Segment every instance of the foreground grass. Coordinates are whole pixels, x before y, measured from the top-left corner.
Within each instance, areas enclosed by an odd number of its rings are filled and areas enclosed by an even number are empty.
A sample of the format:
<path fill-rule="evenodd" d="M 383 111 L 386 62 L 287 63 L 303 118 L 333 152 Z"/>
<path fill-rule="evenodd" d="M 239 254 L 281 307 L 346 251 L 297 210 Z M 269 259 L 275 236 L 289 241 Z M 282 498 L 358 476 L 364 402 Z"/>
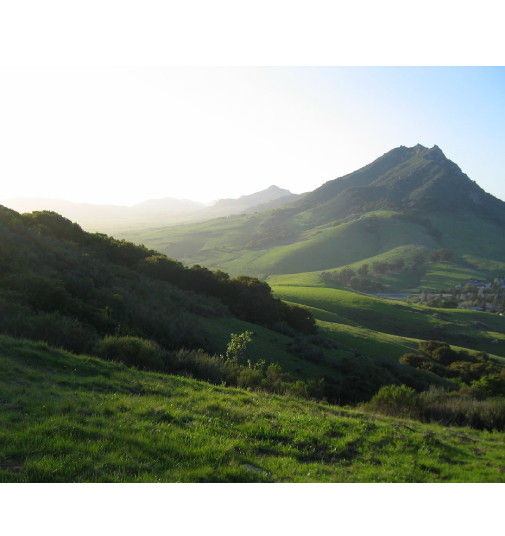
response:
<path fill-rule="evenodd" d="M 120 365 L 52 349 L 43 344 L 0 337 L 0 482 L 436 482 L 505 482 L 505 434 L 449 429 L 375 416 L 318 403 L 215 386 L 189 379 L 133 370 Z"/>

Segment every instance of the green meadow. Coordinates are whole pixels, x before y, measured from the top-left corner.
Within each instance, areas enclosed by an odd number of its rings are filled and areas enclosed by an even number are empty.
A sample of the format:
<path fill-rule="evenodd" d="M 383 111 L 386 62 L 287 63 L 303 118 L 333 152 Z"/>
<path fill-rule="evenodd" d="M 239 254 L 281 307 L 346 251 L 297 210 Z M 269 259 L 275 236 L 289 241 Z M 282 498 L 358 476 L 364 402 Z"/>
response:
<path fill-rule="evenodd" d="M 276 296 L 289 302 L 307 306 L 329 336 L 333 336 L 347 345 L 371 356 L 390 356 L 396 359 L 413 349 L 411 341 L 438 339 L 449 340 L 451 345 L 477 351 L 485 351 L 499 360 L 505 358 L 505 345 L 492 343 L 493 339 L 505 340 L 505 318 L 500 315 L 467 310 L 439 309 L 376 297 L 341 288 L 326 282 L 314 274 L 283 275 L 267 279 Z"/>
<path fill-rule="evenodd" d="M 295 398 L 216 386 L 186 378 L 142 371 L 87 356 L 78 356 L 40 344 L 1 336 L 0 341 L 0 420 L 0 482 L 372 482 L 504 482 L 504 434 L 429 425 L 399 418 L 392 418 Z"/>

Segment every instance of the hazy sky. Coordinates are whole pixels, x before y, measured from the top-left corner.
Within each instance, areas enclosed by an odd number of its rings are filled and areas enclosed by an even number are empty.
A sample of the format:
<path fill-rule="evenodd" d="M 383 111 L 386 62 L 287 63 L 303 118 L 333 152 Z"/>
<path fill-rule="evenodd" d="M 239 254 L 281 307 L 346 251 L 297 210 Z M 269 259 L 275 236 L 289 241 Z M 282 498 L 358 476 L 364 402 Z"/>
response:
<path fill-rule="evenodd" d="M 64 198 L 77 202 L 123 204 L 130 205 L 152 198 L 171 197 L 205 201 L 248 194 L 275 185 L 299 193 L 315 189 L 323 183 L 360 168 L 397 146 L 436 145 L 468 175 L 491 194 L 505 200 L 505 67 L 403 67 L 213 68 L 166 68 L 8 67 L 0 69 L 0 171 L 3 199 L 19 196 Z"/>

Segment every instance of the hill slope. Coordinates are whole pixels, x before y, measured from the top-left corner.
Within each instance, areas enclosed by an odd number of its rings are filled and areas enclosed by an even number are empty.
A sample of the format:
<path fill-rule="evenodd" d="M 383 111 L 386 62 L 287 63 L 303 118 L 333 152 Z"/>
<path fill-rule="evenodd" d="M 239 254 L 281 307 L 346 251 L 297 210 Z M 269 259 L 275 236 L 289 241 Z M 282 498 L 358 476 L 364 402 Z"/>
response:
<path fill-rule="evenodd" d="M 457 165 L 446 158 L 438 147 L 428 149 L 419 145 L 412 148 L 401 147 L 393 150 L 358 171 L 329 182 L 291 203 L 267 212 L 214 220 L 203 223 L 120 234 L 130 240 L 157 248 L 169 256 L 181 259 L 190 265 L 195 263 L 227 271 L 235 276 L 241 273 L 264 277 L 268 275 L 330 270 L 350 264 L 400 259 L 408 266 L 418 252 L 426 257 L 431 250 L 450 249 L 454 264 L 467 271 L 469 277 L 496 277 L 505 273 L 505 203 L 485 192 L 462 172 Z M 433 290 L 440 290 L 442 281 Z"/>
<path fill-rule="evenodd" d="M 395 355 L 374 354 L 366 358 L 349 345 L 343 345 L 317 333 L 317 326 L 309 309 L 275 299 L 268 284 L 251 277 L 230 278 L 227 274 L 199 267 L 187 268 L 147 248 L 99 234 L 86 233 L 77 225 L 54 213 L 42 212 L 25 215 L 0 207 L 0 333 L 40 341 L 78 353 L 89 353 L 156 370 L 189 374 L 220 383 L 256 387 L 266 384 L 269 364 L 279 364 L 283 370 L 284 390 L 301 389 L 311 396 L 325 397 L 330 401 L 345 403 L 369 399 L 382 385 L 404 383 L 422 391 L 432 384 L 451 386 L 451 382 L 425 371 L 418 371 L 395 363 Z M 219 356 L 227 355 L 232 336 L 251 332 L 254 341 L 239 363 Z"/>
<path fill-rule="evenodd" d="M 439 426 L 376 416 L 298 399 L 218 387 L 186 378 L 132 370 L 120 365 L 52 349 L 43 344 L 17 341 L 0 335 L 0 386 L 2 411 L 0 415 L 0 482 L 443 482 L 504 482 L 504 434 L 443 428 Z"/>

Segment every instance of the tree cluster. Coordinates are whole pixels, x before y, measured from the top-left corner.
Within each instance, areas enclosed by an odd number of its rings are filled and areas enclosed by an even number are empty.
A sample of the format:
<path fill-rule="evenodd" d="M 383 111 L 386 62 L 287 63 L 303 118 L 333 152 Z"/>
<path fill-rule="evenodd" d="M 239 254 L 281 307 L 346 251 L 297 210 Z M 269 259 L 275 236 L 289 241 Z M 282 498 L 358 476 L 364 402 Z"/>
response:
<path fill-rule="evenodd" d="M 504 390 L 502 394 L 505 395 L 505 366 L 502 365 L 490 359 L 486 353 L 482 352 L 471 354 L 465 350 L 456 351 L 452 349 L 448 343 L 437 341 L 421 341 L 418 346 L 423 355 L 409 353 L 404 355 L 399 359 L 400 363 L 411 366 L 420 370 L 426 370 L 444 378 L 455 380 L 473 385 L 473 382 L 479 381 L 486 377 L 500 376 L 502 378 Z"/>
<path fill-rule="evenodd" d="M 84 232 L 80 227 L 55 213 L 46 211 L 23 215 L 0 207 L 0 332 L 13 336 L 45 341 L 54 346 L 65 348 L 76 353 L 91 352 L 97 341 L 108 335 L 132 336 L 152 340 L 166 349 L 187 348 L 202 348 L 210 352 L 216 351 L 212 337 L 201 324 L 201 317 L 221 317 L 232 314 L 242 319 L 274 328 L 279 325 L 301 333 L 315 333 L 315 320 L 306 308 L 291 306 L 273 297 L 270 287 L 259 279 L 242 276 L 233 279 L 223 272 L 213 272 L 198 266 L 188 268 L 150 249 L 104 235 Z"/>
<path fill-rule="evenodd" d="M 354 269 L 350 267 L 343 267 L 340 271 L 326 272 L 321 273 L 322 278 L 332 283 L 348 287 L 361 292 L 380 292 L 384 288 L 382 284 L 373 281 L 368 277 L 369 271 L 369 264 L 364 264 L 357 269 Z"/>
<path fill-rule="evenodd" d="M 244 249 L 259 249 L 268 247 L 274 244 L 285 243 L 289 242 L 294 236 L 294 233 L 283 224 L 285 217 L 285 211 L 278 210 L 273 212 L 273 215 L 268 219 L 260 224 L 258 232 L 254 233 L 246 244 Z"/>

